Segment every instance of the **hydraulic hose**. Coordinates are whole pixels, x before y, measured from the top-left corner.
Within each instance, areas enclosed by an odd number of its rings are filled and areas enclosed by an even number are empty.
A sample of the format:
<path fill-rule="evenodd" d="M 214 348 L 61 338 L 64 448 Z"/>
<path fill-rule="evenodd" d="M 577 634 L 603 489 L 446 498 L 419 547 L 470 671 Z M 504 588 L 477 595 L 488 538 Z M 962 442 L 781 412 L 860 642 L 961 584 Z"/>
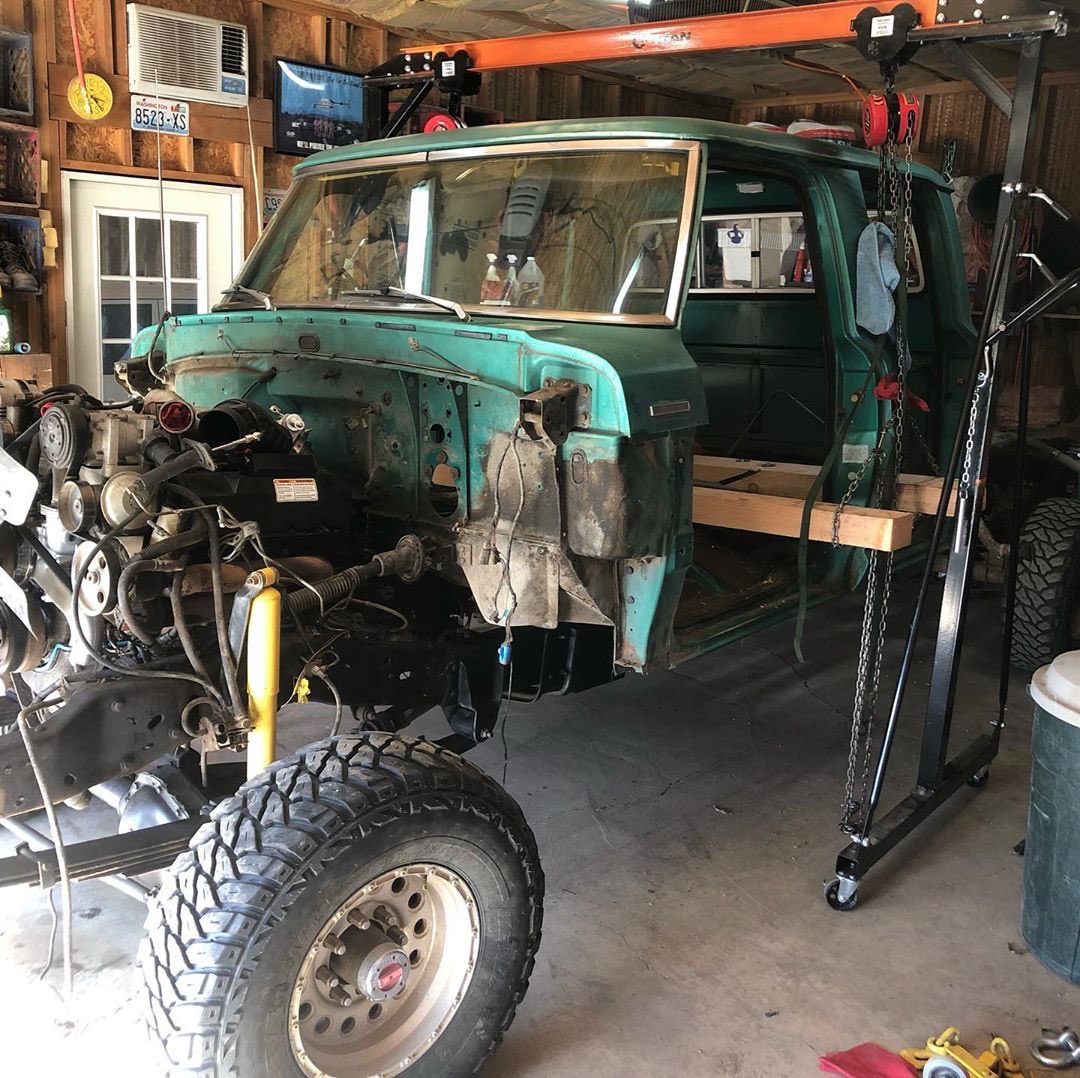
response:
<path fill-rule="evenodd" d="M 118 580 L 117 590 L 118 604 L 122 616 L 132 634 L 147 646 L 152 646 L 155 638 L 142 624 L 131 603 L 130 588 L 135 576 L 147 571 L 165 571 L 169 566 L 169 556 L 196 545 L 206 538 L 207 524 L 199 515 L 188 530 L 149 545 L 135 555 L 123 569 Z"/>
<path fill-rule="evenodd" d="M 194 672 L 208 683 L 212 684 L 209 674 L 198 652 L 184 613 L 182 600 L 183 574 L 180 570 L 174 574 L 170 592 L 170 599 L 174 625 L 186 656 Z"/>
<path fill-rule="evenodd" d="M 247 716 L 247 709 L 239 686 L 236 662 L 231 652 L 228 637 L 228 620 L 225 615 L 223 578 L 219 531 L 217 522 L 211 510 L 206 510 L 205 516 L 209 534 L 209 542 L 216 627 L 223 672 L 235 719 L 241 720 Z"/>

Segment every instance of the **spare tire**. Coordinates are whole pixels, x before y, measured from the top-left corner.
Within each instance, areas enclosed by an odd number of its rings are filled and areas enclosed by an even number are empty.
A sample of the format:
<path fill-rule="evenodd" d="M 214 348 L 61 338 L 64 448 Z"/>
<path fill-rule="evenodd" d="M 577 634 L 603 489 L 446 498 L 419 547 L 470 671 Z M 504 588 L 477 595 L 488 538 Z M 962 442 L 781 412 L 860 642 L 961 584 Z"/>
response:
<path fill-rule="evenodd" d="M 1019 670 L 1032 671 L 1050 662 L 1060 653 L 1080 647 L 1080 500 L 1058 497 L 1045 500 L 1036 506 L 1025 524 L 1019 543 L 1015 603 L 1012 628 L 1011 661 Z"/>

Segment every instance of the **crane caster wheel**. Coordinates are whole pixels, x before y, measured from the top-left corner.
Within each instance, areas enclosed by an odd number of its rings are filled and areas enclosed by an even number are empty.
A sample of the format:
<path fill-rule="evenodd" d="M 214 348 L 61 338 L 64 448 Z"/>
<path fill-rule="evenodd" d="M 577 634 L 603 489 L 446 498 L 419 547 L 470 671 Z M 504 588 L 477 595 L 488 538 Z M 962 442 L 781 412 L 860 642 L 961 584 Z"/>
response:
<path fill-rule="evenodd" d="M 983 767 L 967 780 L 967 785 L 972 788 L 981 789 L 986 787 L 990 780 L 990 767 Z"/>
<path fill-rule="evenodd" d="M 841 883 L 840 879 L 835 879 L 826 886 L 825 897 L 828 904 L 833 910 L 844 912 L 851 911 L 856 907 L 858 900 L 857 886 L 852 886 L 851 893 L 841 899 Z"/>

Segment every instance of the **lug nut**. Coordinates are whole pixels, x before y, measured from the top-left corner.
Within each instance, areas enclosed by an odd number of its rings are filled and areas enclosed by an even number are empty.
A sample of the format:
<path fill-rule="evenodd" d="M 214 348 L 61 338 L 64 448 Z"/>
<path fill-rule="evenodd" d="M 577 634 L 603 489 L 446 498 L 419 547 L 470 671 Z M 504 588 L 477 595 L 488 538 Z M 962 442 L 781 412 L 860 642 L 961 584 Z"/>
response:
<path fill-rule="evenodd" d="M 402 946 L 407 942 L 407 936 L 398 926 L 390 925 L 384 929 L 385 934 L 395 945 Z"/>
<path fill-rule="evenodd" d="M 343 988 L 335 986 L 329 991 L 329 997 L 331 1001 L 343 1007 L 349 1007 L 353 1005 L 354 1000 Z"/>
<path fill-rule="evenodd" d="M 335 988 L 341 983 L 340 979 L 329 967 L 324 965 L 317 968 L 315 972 L 315 979 L 331 989 Z"/>
<path fill-rule="evenodd" d="M 333 954 L 340 956 L 345 954 L 347 949 L 345 943 L 342 942 L 339 937 L 331 933 L 324 938 L 323 943 Z"/>
<path fill-rule="evenodd" d="M 367 931 L 371 926 L 371 922 L 369 918 L 365 916 L 359 908 L 350 911 L 348 915 L 348 919 L 351 924 L 361 931 Z"/>
<path fill-rule="evenodd" d="M 373 918 L 383 925 L 391 925 L 396 924 L 397 918 L 393 911 L 384 905 L 379 905 L 374 911 Z"/>

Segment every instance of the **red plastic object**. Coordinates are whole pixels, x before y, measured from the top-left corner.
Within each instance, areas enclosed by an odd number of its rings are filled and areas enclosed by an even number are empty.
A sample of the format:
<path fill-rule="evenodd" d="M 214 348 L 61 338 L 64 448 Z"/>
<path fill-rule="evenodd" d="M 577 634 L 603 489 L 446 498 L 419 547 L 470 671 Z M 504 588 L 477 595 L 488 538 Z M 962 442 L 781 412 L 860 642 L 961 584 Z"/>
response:
<path fill-rule="evenodd" d="M 879 400 L 890 400 L 895 401 L 899 399 L 899 378 L 894 372 L 882 377 L 874 388 L 874 397 Z M 910 405 L 925 413 L 930 411 L 928 403 L 908 388 L 906 394 L 906 402 Z"/>
<path fill-rule="evenodd" d="M 195 417 L 194 409 L 186 402 L 176 400 L 167 402 L 162 405 L 158 414 L 158 421 L 163 430 L 169 433 L 178 435 L 186 432 L 192 427 Z"/>
<path fill-rule="evenodd" d="M 443 131 L 460 129 L 466 126 L 462 121 L 447 113 L 439 113 L 429 118 L 425 123 L 423 127 L 423 133 L 429 133 Z"/>
<path fill-rule="evenodd" d="M 870 94 L 863 100 L 862 129 L 865 146 L 872 148 L 884 145 L 892 131 L 898 142 L 903 142 L 914 136 L 922 112 L 918 98 L 902 93 Z"/>
<path fill-rule="evenodd" d="M 867 1042 L 847 1050 L 822 1056 L 819 1061 L 820 1071 L 841 1075 L 845 1078 L 911 1078 L 916 1072 L 903 1058 L 875 1043 Z"/>

